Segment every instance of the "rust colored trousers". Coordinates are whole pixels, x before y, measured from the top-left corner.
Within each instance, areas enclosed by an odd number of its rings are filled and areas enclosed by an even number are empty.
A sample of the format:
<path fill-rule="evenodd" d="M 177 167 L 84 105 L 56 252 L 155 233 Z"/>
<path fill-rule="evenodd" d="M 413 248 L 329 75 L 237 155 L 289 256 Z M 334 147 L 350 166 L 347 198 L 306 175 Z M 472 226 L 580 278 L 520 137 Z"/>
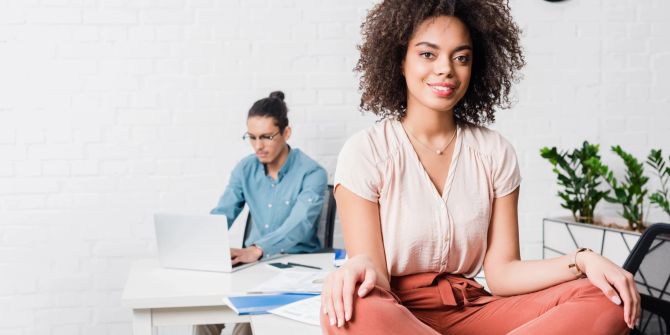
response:
<path fill-rule="evenodd" d="M 340 328 L 330 326 L 328 317 L 322 313 L 321 322 L 323 334 L 389 334 L 434 335 L 438 334 L 461 335 L 494 334 L 591 335 L 608 335 L 629 334 L 623 318 L 623 308 L 614 304 L 597 288 L 586 279 L 575 280 L 554 286 L 537 292 L 507 297 L 490 296 L 477 281 L 456 275 L 431 273 L 424 273 L 391 278 L 391 291 L 376 287 L 364 298 L 354 297 L 354 312 L 350 321 Z"/>

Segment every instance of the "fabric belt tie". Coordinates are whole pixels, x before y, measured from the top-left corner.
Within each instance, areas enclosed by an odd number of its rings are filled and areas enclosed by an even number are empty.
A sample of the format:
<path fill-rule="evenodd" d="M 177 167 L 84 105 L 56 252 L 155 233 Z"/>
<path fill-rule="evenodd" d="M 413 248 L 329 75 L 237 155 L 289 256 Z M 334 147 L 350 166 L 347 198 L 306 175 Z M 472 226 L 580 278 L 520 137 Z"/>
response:
<path fill-rule="evenodd" d="M 474 279 L 466 278 L 461 275 L 456 275 L 444 273 L 425 273 L 392 278 L 391 283 L 392 291 L 396 294 L 400 301 L 409 308 L 430 308 L 440 304 L 446 306 L 466 306 L 485 303 L 495 299 L 478 283 Z"/>

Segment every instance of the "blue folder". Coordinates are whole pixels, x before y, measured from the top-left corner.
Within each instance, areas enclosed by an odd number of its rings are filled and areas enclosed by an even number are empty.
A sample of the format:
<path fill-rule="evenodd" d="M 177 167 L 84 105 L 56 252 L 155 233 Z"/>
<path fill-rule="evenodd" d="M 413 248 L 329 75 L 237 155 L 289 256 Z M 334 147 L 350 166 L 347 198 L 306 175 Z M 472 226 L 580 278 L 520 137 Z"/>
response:
<path fill-rule="evenodd" d="M 346 262 L 347 258 L 346 250 L 344 249 L 335 249 L 334 261 L 333 262 L 334 266 L 338 267 L 342 265 Z"/>
<path fill-rule="evenodd" d="M 268 314 L 268 311 L 294 302 L 312 297 L 319 294 L 287 293 L 281 293 L 283 294 L 253 295 L 249 295 L 228 297 L 229 306 L 237 313 L 240 315 L 245 315 Z"/>

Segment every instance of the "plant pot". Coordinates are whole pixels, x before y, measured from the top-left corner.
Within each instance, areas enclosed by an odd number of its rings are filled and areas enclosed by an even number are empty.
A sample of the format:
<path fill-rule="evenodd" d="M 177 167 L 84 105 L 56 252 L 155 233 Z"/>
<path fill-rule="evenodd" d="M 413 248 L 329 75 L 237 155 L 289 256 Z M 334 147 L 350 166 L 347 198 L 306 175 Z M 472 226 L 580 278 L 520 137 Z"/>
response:
<path fill-rule="evenodd" d="M 621 267 L 640 237 L 640 233 L 623 229 L 612 228 L 593 224 L 588 224 L 575 222 L 570 218 L 545 218 L 543 221 L 543 258 L 552 258 L 558 256 L 572 253 L 577 249 L 583 247 L 589 248 L 599 253 Z"/>

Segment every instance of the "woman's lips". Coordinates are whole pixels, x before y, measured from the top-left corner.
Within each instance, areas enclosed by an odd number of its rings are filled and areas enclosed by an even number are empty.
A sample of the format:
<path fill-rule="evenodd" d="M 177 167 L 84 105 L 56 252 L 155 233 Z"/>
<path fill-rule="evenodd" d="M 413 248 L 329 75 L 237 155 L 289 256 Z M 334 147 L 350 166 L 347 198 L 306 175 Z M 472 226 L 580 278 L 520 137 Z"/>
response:
<path fill-rule="evenodd" d="M 433 93 L 440 97 L 450 97 L 455 91 L 455 85 L 447 83 L 441 83 L 437 84 L 428 84 L 428 86 L 432 89 Z"/>

